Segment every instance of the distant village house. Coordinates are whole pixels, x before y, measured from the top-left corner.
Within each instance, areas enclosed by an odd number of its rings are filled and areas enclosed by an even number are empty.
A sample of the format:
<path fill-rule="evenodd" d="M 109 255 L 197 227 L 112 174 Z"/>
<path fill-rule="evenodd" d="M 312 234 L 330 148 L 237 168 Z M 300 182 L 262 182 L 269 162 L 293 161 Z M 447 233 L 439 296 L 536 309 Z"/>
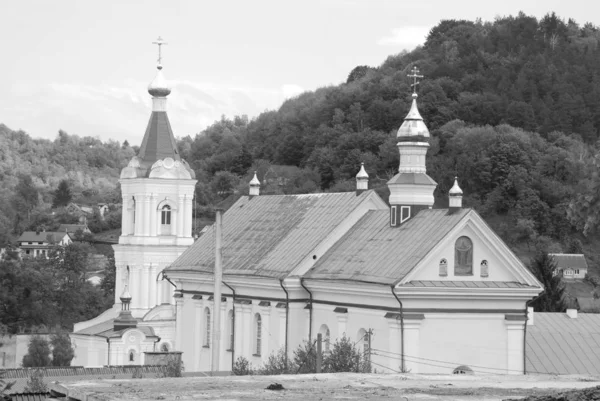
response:
<path fill-rule="evenodd" d="M 588 266 L 584 254 L 564 254 L 554 253 L 556 254 L 548 254 L 553 257 L 557 265 L 554 275 L 559 275 L 566 279 L 584 279 L 588 271 Z"/>
<path fill-rule="evenodd" d="M 20 248 L 24 257 L 48 257 L 49 251 L 53 246 L 58 245 L 64 246 L 69 245 L 73 240 L 68 232 L 27 231 L 26 231 L 17 240 L 19 248 Z"/>

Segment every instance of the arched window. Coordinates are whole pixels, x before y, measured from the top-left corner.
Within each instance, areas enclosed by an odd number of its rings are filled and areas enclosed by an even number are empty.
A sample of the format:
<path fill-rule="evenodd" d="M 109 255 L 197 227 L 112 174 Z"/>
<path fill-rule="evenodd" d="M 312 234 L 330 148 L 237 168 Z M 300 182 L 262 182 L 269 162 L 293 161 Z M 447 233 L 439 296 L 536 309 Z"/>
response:
<path fill-rule="evenodd" d="M 207 306 L 204 311 L 205 330 L 204 335 L 204 347 L 210 347 L 211 325 L 211 313 L 209 308 Z"/>
<path fill-rule="evenodd" d="M 488 262 L 487 260 L 483 260 L 480 265 L 480 269 L 481 273 L 480 272 L 481 277 L 488 277 L 489 275 L 489 269 Z"/>
<path fill-rule="evenodd" d="M 458 238 L 455 244 L 455 260 L 454 273 L 456 276 L 465 275 L 473 275 L 473 245 L 471 240 L 467 236 L 463 236 Z"/>
<path fill-rule="evenodd" d="M 439 276 L 445 277 L 446 275 L 447 277 L 447 261 L 444 257 L 444 259 L 441 259 L 439 265 Z"/>
<path fill-rule="evenodd" d="M 254 324 L 255 332 L 255 353 L 256 357 L 261 355 L 262 337 L 262 320 L 260 314 L 256 313 L 258 314 L 255 314 Z"/>
<path fill-rule="evenodd" d="M 233 350 L 234 348 L 234 316 L 233 311 L 231 308 L 228 313 L 228 323 L 229 343 L 228 350 Z"/>
<path fill-rule="evenodd" d="M 322 342 L 323 342 L 322 347 L 322 351 L 326 352 L 330 351 L 330 331 L 327 325 L 323 324 L 320 328 L 319 330 L 319 334 L 321 334 Z"/>
<path fill-rule="evenodd" d="M 161 209 L 161 235 L 171 235 L 171 213 L 172 215 L 171 207 L 168 205 L 164 205 Z"/>

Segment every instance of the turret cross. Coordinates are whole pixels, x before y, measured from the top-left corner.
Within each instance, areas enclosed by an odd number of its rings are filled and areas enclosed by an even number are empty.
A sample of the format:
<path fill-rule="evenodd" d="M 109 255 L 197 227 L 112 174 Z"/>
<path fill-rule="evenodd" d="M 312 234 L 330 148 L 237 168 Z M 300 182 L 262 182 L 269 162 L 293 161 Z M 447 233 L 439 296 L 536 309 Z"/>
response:
<path fill-rule="evenodd" d="M 413 88 L 413 93 L 417 94 L 416 93 L 416 88 L 419 83 L 417 80 L 419 78 L 423 78 L 423 75 L 419 75 L 419 71 L 417 67 L 415 65 L 412 70 L 412 74 L 406 75 L 410 78 L 413 78 L 413 82 L 411 85 Z"/>
<path fill-rule="evenodd" d="M 169 44 L 166 42 L 159 36 L 157 40 L 151 43 L 158 45 L 158 64 L 161 64 L 162 57 L 161 54 L 161 46 L 164 45 Z"/>

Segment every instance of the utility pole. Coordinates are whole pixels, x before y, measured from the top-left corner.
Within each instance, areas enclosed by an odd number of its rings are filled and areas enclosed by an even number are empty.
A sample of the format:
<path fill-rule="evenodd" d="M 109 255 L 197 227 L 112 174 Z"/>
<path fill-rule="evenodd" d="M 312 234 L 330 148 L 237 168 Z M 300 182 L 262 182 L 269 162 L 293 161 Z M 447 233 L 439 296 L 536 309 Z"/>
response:
<path fill-rule="evenodd" d="M 316 373 L 321 373 L 322 367 L 322 334 L 318 332 L 317 337 L 317 342 L 316 367 Z"/>
<path fill-rule="evenodd" d="M 367 333 L 368 345 L 368 350 L 365 356 L 367 364 L 367 368 L 370 370 L 371 366 L 371 345 L 373 330 L 370 328 Z"/>
<path fill-rule="evenodd" d="M 219 370 L 220 346 L 221 298 L 222 268 L 222 252 L 221 248 L 222 240 L 222 209 L 216 209 L 215 236 L 215 257 L 214 280 L 213 303 L 213 307 L 212 348 L 211 371 L 213 374 Z"/>

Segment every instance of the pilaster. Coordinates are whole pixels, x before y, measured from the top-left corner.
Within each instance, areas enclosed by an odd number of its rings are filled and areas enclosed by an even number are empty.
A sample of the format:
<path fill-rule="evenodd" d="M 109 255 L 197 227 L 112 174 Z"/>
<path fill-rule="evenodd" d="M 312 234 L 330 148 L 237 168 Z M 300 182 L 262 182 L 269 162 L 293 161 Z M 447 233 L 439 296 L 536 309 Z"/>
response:
<path fill-rule="evenodd" d="M 240 332 L 244 334 L 241 335 L 242 339 L 242 344 L 241 351 L 239 355 L 242 355 L 249 359 L 250 359 L 253 353 L 252 350 L 252 346 L 251 342 L 253 337 L 253 328 L 251 316 L 252 314 L 252 305 L 243 304 L 241 307 L 242 312 L 243 330 Z"/>
<path fill-rule="evenodd" d="M 143 231 L 143 235 L 145 236 L 150 236 L 151 220 L 150 199 L 150 194 L 144 194 L 144 210 Z"/>
<path fill-rule="evenodd" d="M 182 310 L 184 302 L 183 297 L 178 297 L 175 302 L 176 306 L 176 332 L 175 349 L 179 351 L 183 351 L 182 342 L 183 327 L 182 314 Z"/>
<path fill-rule="evenodd" d="M 277 308 L 279 319 L 279 340 L 278 347 L 280 348 L 285 347 L 286 333 L 286 310 L 285 305 L 284 307 L 278 308 Z"/>
<path fill-rule="evenodd" d="M 201 354 L 203 343 L 202 343 L 204 334 L 203 329 L 204 320 L 203 311 L 203 299 L 193 299 L 195 320 L 194 325 L 194 358 L 193 356 L 194 364 L 194 371 L 201 371 Z"/>
<path fill-rule="evenodd" d="M 150 197 L 150 216 L 149 220 L 150 224 L 150 235 L 154 237 L 158 236 L 157 235 L 158 227 L 158 223 L 157 200 L 157 195 L 155 194 L 151 194 Z"/>
<path fill-rule="evenodd" d="M 505 322 L 507 333 L 507 374 L 518 375 L 524 373 L 524 328 L 525 320 L 507 320 Z"/>
<path fill-rule="evenodd" d="M 389 335 L 389 340 L 388 340 L 391 357 L 385 359 L 388 359 L 388 366 L 392 371 L 396 372 L 401 369 L 401 328 L 400 321 L 395 319 L 388 319 Z"/>
<path fill-rule="evenodd" d="M 177 215 L 176 232 L 176 236 L 179 237 L 183 237 L 184 229 L 184 218 L 185 214 L 184 205 L 185 195 L 180 194 L 178 197 Z"/>
<path fill-rule="evenodd" d="M 262 308 L 260 313 L 261 315 L 261 356 L 264 361 L 269 355 L 269 350 L 270 334 L 269 336 L 270 328 L 270 316 L 271 312 L 270 307 Z"/>
<path fill-rule="evenodd" d="M 338 338 L 340 338 L 344 336 L 348 336 L 347 331 L 347 327 L 348 315 L 349 314 L 346 313 L 342 314 L 337 314 L 336 316 L 338 324 L 337 326 L 338 332 Z"/>
<path fill-rule="evenodd" d="M 412 373 L 419 373 L 419 364 L 414 362 L 416 358 L 420 358 L 420 332 L 421 320 L 404 320 L 404 330 L 405 342 L 404 346 L 405 358 L 405 368 Z"/>

